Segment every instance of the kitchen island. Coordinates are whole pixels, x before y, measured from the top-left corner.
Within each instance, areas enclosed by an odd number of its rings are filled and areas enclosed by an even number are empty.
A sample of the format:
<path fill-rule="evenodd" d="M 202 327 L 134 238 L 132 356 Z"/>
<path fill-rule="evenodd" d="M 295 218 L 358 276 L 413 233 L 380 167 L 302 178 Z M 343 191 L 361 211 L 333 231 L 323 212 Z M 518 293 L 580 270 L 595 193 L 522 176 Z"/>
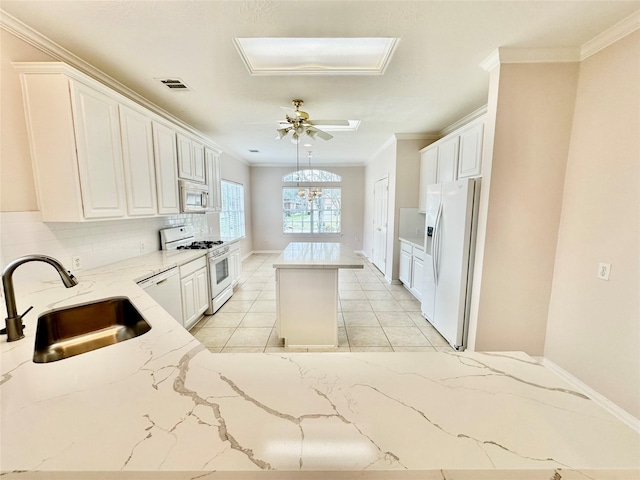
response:
<path fill-rule="evenodd" d="M 522 353 L 333 353 L 211 354 L 133 282 L 148 274 L 190 261 L 198 255 L 197 250 L 172 253 L 160 252 L 78 275 L 80 285 L 66 290 L 59 281 L 17 283 L 18 308 L 35 307 L 25 318 L 27 338 L 14 342 L 0 341 L 0 468 L 3 479 L 217 479 L 458 479 L 638 479 L 640 436 L 547 368 Z M 118 295 L 128 296 L 152 327 L 146 334 L 117 344 L 52 363 L 36 364 L 32 362 L 36 319 L 46 310 Z"/>
<path fill-rule="evenodd" d="M 276 306 L 277 318 L 276 323 L 278 336 L 284 339 L 284 347 L 303 348 L 330 348 L 338 346 L 338 269 L 364 269 L 363 261 L 346 245 L 338 243 L 304 242 L 291 242 L 273 264 L 276 269 Z"/>

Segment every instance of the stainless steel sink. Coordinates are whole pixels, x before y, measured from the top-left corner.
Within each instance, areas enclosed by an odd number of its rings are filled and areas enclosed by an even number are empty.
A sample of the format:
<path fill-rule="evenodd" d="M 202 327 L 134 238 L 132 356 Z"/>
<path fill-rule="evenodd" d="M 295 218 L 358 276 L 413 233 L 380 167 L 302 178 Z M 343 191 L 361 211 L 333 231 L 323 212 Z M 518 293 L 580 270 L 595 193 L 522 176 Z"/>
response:
<path fill-rule="evenodd" d="M 141 335 L 149 331 L 151 327 L 127 297 L 113 297 L 97 301 L 49 311 L 38 318 L 33 362 L 38 363 L 44 363 L 56 361 L 118 343 Z"/>

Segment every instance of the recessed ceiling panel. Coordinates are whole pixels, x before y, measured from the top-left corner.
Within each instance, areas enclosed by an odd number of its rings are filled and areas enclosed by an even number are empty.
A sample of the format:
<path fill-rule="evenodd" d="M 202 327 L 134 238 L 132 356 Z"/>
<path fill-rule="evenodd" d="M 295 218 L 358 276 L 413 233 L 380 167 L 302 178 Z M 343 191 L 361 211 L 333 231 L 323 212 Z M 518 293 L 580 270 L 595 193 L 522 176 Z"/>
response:
<path fill-rule="evenodd" d="M 379 37 L 357 38 L 281 38 L 235 38 L 235 44 L 245 64 L 252 75 L 382 75 L 389 63 L 399 39 Z"/>

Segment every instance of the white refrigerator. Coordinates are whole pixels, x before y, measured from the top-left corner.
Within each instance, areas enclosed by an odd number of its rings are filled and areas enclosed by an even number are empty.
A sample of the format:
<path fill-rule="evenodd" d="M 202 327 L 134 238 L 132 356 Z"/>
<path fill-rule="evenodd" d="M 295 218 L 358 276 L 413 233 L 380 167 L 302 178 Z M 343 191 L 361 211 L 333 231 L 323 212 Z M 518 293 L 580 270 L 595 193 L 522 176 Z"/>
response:
<path fill-rule="evenodd" d="M 480 179 L 466 179 L 429 186 L 427 190 L 427 206 L 425 224 L 424 286 L 421 304 L 422 314 L 456 350 L 465 350 L 467 341 L 469 307 L 475 240 L 475 224 L 477 220 L 477 205 L 479 197 Z"/>

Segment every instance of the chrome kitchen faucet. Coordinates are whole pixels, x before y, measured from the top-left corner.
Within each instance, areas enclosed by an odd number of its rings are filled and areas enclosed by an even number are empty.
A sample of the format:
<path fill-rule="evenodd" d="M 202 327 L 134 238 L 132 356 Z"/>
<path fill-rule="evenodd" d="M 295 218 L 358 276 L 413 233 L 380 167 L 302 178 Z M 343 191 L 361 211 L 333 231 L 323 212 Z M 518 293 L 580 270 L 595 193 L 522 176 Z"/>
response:
<path fill-rule="evenodd" d="M 33 261 L 41 261 L 52 265 L 58 272 L 65 287 L 68 288 L 78 285 L 78 281 L 71 272 L 66 270 L 59 261 L 52 257 L 38 254 L 34 254 L 21 257 L 9 263 L 5 268 L 2 274 L 2 278 L 7 312 L 6 325 L 7 342 L 15 341 L 24 338 L 22 319 L 33 307 L 29 307 L 22 315 L 17 314 L 14 289 L 12 276 L 17 267 L 25 263 Z"/>

